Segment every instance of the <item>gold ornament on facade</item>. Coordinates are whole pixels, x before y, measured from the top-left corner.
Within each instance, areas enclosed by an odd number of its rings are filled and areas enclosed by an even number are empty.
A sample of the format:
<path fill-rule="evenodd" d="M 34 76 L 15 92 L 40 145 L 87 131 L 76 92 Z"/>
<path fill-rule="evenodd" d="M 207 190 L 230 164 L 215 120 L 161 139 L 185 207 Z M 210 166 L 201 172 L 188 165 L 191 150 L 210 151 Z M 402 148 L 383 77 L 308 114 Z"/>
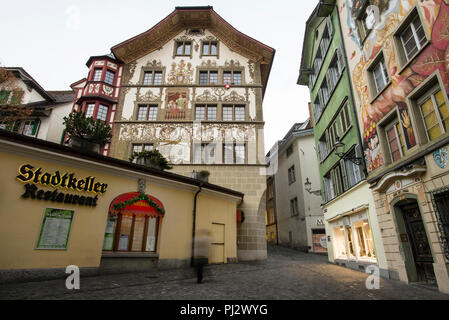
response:
<path fill-rule="evenodd" d="M 228 102 L 244 102 L 246 101 L 244 96 L 239 95 L 234 89 L 229 95 L 223 98 L 223 101 Z"/>
<path fill-rule="evenodd" d="M 193 64 L 189 63 L 186 64 L 184 60 L 181 60 L 178 65 L 174 62 L 171 66 L 171 70 L 168 76 L 168 83 L 173 85 L 176 84 L 192 84 L 193 78 L 193 72 L 192 65 Z"/>

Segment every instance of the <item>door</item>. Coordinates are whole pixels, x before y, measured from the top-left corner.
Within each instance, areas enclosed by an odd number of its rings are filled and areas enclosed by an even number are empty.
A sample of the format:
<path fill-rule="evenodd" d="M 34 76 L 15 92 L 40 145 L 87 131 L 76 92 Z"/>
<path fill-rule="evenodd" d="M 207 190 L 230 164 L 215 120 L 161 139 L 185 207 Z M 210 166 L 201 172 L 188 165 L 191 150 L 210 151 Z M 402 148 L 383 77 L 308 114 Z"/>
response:
<path fill-rule="evenodd" d="M 225 224 L 212 223 L 212 241 L 211 245 L 210 264 L 221 264 L 226 262 L 225 259 Z"/>
<path fill-rule="evenodd" d="M 409 240 L 412 250 L 415 262 L 417 274 L 420 281 L 424 281 L 431 282 L 435 281 L 435 277 L 433 267 L 433 259 L 431 250 L 425 229 L 419 209 L 418 204 L 415 202 L 410 204 L 402 205 L 401 208 Z"/>

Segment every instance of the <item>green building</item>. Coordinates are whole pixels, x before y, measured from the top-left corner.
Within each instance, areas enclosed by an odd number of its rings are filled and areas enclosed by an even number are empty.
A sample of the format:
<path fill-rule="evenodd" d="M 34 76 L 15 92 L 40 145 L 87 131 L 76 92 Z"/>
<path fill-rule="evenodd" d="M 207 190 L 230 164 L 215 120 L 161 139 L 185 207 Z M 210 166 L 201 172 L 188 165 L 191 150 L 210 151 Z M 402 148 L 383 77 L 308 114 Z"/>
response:
<path fill-rule="evenodd" d="M 313 120 L 314 134 L 321 181 L 322 207 L 324 214 L 327 238 L 329 261 L 358 270 L 365 270 L 368 265 L 378 265 L 382 276 L 388 277 L 387 265 L 372 193 L 366 180 L 366 165 L 362 155 L 361 137 L 353 95 L 350 76 L 347 65 L 347 55 L 345 51 L 336 1 L 328 0 L 319 2 L 307 22 L 306 26 L 298 84 L 309 87 L 311 102 L 310 113 Z M 311 186 L 313 190 L 319 186 Z"/>

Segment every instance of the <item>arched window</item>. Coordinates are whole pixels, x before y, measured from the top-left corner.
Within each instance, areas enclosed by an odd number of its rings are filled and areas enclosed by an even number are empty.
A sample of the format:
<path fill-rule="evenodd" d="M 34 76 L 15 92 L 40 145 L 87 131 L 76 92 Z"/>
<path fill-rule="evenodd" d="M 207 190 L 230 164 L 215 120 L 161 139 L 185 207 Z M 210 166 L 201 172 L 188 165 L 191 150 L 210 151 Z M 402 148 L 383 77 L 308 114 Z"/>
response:
<path fill-rule="evenodd" d="M 128 193 L 120 196 L 113 200 L 110 206 L 108 219 L 105 234 L 103 249 L 105 251 L 134 252 L 156 252 L 159 226 L 162 218 L 166 212 L 161 202 L 155 198 L 144 194 L 136 193 Z"/>

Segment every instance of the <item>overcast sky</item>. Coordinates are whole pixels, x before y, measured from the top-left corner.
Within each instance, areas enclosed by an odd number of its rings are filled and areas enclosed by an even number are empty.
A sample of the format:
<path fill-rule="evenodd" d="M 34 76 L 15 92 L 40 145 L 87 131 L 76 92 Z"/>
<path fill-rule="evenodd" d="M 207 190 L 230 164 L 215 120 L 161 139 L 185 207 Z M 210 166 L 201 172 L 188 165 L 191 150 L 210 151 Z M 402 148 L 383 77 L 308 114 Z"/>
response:
<path fill-rule="evenodd" d="M 268 152 L 274 143 L 285 135 L 294 123 L 305 121 L 308 117 L 309 90 L 296 84 L 300 64 L 305 24 L 318 1 L 314 0 L 213 0 L 203 1 L 161 0 L 107 0 L 85 0 L 69 1 L 65 0 L 15 1 L 7 0 L 2 7 L 2 13 L 0 21 L 0 36 L 2 40 L 0 52 L 0 63 L 4 66 L 23 67 L 45 90 L 70 90 L 69 85 L 87 76 L 87 68 L 85 64 L 90 56 L 110 53 L 110 48 L 117 44 L 149 29 L 172 12 L 176 6 L 213 6 L 215 11 L 238 30 L 277 50 L 264 101 L 265 137 L 265 148 Z"/>

